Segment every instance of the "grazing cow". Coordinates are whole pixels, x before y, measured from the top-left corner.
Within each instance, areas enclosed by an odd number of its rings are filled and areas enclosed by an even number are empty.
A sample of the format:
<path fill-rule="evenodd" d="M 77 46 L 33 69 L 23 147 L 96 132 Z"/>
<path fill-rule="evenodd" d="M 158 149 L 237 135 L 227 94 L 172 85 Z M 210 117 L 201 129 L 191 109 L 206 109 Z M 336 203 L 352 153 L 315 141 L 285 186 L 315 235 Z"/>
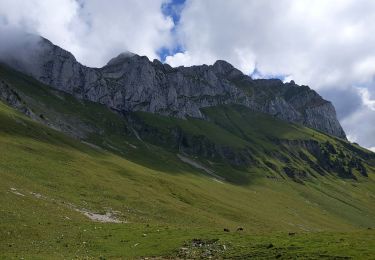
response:
<path fill-rule="evenodd" d="M 230 230 L 226 228 L 224 228 L 224 232 L 230 232 Z"/>
<path fill-rule="evenodd" d="M 293 236 L 297 233 L 294 232 L 289 232 L 289 236 Z"/>
<path fill-rule="evenodd" d="M 244 229 L 242 227 L 238 227 L 237 230 L 238 231 L 243 231 Z"/>

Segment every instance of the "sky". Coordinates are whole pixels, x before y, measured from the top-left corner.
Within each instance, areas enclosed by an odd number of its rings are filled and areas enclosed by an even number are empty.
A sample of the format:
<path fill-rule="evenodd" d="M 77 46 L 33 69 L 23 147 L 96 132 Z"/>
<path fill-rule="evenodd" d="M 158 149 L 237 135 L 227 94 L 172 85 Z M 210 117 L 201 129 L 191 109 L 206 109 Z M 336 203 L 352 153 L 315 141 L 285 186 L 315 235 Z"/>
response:
<path fill-rule="evenodd" d="M 0 0 L 0 54 L 4 45 L 10 44 L 10 32 L 24 31 L 41 35 L 74 54 L 78 61 L 88 66 L 99 67 L 104 65 L 113 57 L 124 51 L 128 51 L 147 56 L 152 60 L 156 58 L 173 66 L 211 64 L 220 59 L 226 60 L 245 73 L 255 78 L 269 78 L 276 77 L 286 81 L 293 80 L 298 84 L 308 85 L 334 104 L 340 121 L 350 140 L 375 151 L 375 1 L 371 0 L 216 0 L 30 0 Z"/>

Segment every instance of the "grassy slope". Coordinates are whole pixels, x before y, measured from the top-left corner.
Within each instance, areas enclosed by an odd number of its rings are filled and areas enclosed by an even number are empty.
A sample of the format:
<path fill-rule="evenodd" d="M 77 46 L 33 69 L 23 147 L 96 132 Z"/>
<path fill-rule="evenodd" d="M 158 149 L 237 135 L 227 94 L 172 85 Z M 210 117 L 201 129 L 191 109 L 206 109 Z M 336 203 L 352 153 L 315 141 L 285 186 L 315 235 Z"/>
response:
<path fill-rule="evenodd" d="M 255 173 L 248 172 L 253 180 L 245 185 L 235 185 L 228 183 L 220 183 L 196 169 L 179 161 L 174 152 L 149 144 L 145 144 L 133 137 L 124 134 L 124 122 L 115 114 L 101 106 L 86 102 L 78 102 L 59 92 L 59 98 L 38 84 L 45 101 L 35 102 L 39 95 L 32 87 L 33 81 L 16 77 L 7 80 L 17 80 L 18 89 L 29 92 L 35 111 L 49 104 L 59 116 L 62 110 L 75 121 L 81 120 L 92 128 L 99 128 L 103 130 L 102 136 L 89 134 L 86 140 L 104 146 L 109 143 L 106 150 L 94 148 L 34 122 L 0 103 L 0 218 L 1 253 L 4 258 L 25 256 L 61 258 L 79 256 L 131 257 L 149 255 L 170 255 L 187 240 L 194 238 L 217 238 L 229 248 L 223 253 L 229 256 L 257 256 L 296 255 L 317 257 L 321 255 L 357 256 L 368 257 L 374 254 L 374 231 L 365 229 L 375 222 L 374 187 L 373 173 L 368 180 L 350 181 L 328 176 L 301 185 L 286 179 L 266 179 Z M 119 217 L 130 223 L 122 224 L 108 224 L 93 222 L 71 208 L 69 204 L 96 212 L 119 211 Z M 238 226 L 244 227 L 245 233 L 222 233 L 223 226 L 233 230 Z M 237 171 L 227 166 L 215 165 L 215 169 L 224 173 Z M 186 126 L 195 130 L 205 122 L 197 121 Z M 298 231 L 297 236 L 289 237 L 287 231 Z M 217 135 L 215 140 L 227 139 L 227 135 Z M 304 135 L 313 130 L 306 129 L 299 134 Z M 88 112 L 95 108 L 95 117 Z M 266 249 L 269 243 L 275 246 L 271 249 Z M 62 105 L 68 100 L 72 106 Z M 258 135 L 253 140 L 262 140 Z M 258 145 L 269 145 L 264 141 Z M 340 249 L 342 245 L 346 245 L 345 250 Z M 43 195 L 34 196 L 31 192 Z"/>

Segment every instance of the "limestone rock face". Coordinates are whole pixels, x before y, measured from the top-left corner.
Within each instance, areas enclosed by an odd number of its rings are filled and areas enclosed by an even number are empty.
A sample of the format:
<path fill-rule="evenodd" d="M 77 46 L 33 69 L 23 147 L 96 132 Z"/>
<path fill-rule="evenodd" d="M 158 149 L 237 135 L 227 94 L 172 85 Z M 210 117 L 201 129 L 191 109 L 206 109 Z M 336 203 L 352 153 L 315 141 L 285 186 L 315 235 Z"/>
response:
<path fill-rule="evenodd" d="M 332 104 L 324 99 L 308 87 L 297 85 L 293 82 L 284 84 L 279 80 L 274 79 L 266 80 L 255 80 L 245 75 L 225 61 L 217 61 L 211 66 L 206 65 L 174 68 L 157 60 L 151 61 L 146 57 L 130 53 L 123 53 L 111 60 L 103 68 L 91 68 L 81 65 L 72 54 L 54 45 L 46 39 L 38 41 L 38 48 L 33 53 L 32 61 L 27 63 L 18 62 L 14 67 L 19 70 L 54 88 L 70 93 L 79 98 L 101 103 L 113 109 L 125 112 L 130 111 L 144 111 L 183 118 L 188 117 L 204 118 L 201 108 L 225 104 L 238 104 L 246 106 L 254 110 L 270 114 L 280 119 L 301 124 L 341 138 L 346 138 L 345 134 L 336 117 L 336 113 Z"/>

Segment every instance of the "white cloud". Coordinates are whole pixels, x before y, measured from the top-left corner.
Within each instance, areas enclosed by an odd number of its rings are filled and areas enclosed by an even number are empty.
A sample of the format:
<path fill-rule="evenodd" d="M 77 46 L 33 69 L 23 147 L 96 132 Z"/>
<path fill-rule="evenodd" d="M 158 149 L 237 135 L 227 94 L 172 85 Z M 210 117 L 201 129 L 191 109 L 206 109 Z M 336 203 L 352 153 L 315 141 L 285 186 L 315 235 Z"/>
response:
<path fill-rule="evenodd" d="M 356 88 L 358 94 L 362 101 L 362 103 L 359 108 L 358 108 L 350 114 L 341 120 L 342 125 L 347 132 L 349 133 L 348 138 L 350 141 L 357 142 L 365 147 L 374 147 L 375 141 L 374 143 L 375 133 L 375 112 L 375 100 L 372 100 L 369 92 L 367 88 Z M 350 106 L 350 104 L 347 105 Z"/>
<path fill-rule="evenodd" d="M 369 90 L 366 88 L 358 88 L 358 91 L 362 99 L 362 101 L 365 106 L 373 111 L 375 111 L 375 100 L 371 99 Z"/>
<path fill-rule="evenodd" d="M 232 1 L 218 0 L 201 1 L 197 0 L 189 0 L 182 12 L 180 24 L 177 30 L 181 43 L 188 52 L 189 60 L 199 63 L 211 63 L 215 59 L 226 59 L 246 73 L 251 73 L 255 64 L 262 74 L 276 75 L 280 74 L 291 75 L 299 82 L 312 84 L 317 88 L 324 86 L 345 82 L 345 86 L 353 80 L 365 81 L 375 73 L 375 59 L 369 57 L 375 57 L 375 35 L 375 27 L 367 26 L 375 21 L 375 2 L 368 0 L 357 1 L 353 0 L 318 0 L 314 1 L 286 0 L 275 1 L 271 0 L 258 1 L 254 0 L 236 0 Z M 179 53 L 177 57 L 171 56 L 167 58 L 167 62 L 176 65 L 185 61 L 182 57 L 185 53 Z"/>
<path fill-rule="evenodd" d="M 94 1 L 90 0 L 85 2 L 81 15 L 88 25 L 87 32 L 83 35 L 82 44 L 87 51 L 83 54 L 84 59 L 89 61 L 90 64 L 98 64 L 111 58 L 125 50 L 148 56 L 151 59 L 158 58 L 157 50 L 161 48 L 172 44 L 171 30 L 174 25 L 170 17 L 165 17 L 162 12 L 161 6 L 164 1 L 160 0 L 148 0 L 144 1 L 134 0 L 112 0 L 108 2 L 98 0 Z"/>
<path fill-rule="evenodd" d="M 165 62 L 169 64 L 174 67 L 183 66 L 188 66 L 204 64 L 212 64 L 218 59 L 214 56 L 211 56 L 210 53 L 201 53 L 198 55 L 191 55 L 189 51 L 184 51 L 186 52 L 179 52 L 175 54 L 172 56 L 167 56 Z"/>
<path fill-rule="evenodd" d="M 0 24 L 19 28 L 42 35 L 58 45 L 72 52 L 78 60 L 86 65 L 95 66 L 102 66 L 111 58 L 124 51 L 132 51 L 153 58 L 157 58 L 157 50 L 162 47 L 168 46 L 172 44 L 171 30 L 174 24 L 171 18 L 164 16 L 161 9 L 164 0 L 147 0 L 143 1 L 133 0 L 111 0 L 110 2 L 97 0 L 30 0 L 26 1 L 18 0 L 0 0 Z"/>
<path fill-rule="evenodd" d="M 57 44 L 75 53 L 79 52 L 80 48 L 76 39 L 74 32 L 80 25 L 78 18 L 78 14 L 79 6 L 77 2 L 73 0 L 49 0 L 51 1 L 33 0 L 26 1 L 16 0 L 10 1 L 4 0 L 0 0 L 0 22 L 3 27 L 9 27 L 13 30 L 16 29 L 42 35 Z M 7 37 L 6 35 L 2 35 L 2 37 Z"/>

